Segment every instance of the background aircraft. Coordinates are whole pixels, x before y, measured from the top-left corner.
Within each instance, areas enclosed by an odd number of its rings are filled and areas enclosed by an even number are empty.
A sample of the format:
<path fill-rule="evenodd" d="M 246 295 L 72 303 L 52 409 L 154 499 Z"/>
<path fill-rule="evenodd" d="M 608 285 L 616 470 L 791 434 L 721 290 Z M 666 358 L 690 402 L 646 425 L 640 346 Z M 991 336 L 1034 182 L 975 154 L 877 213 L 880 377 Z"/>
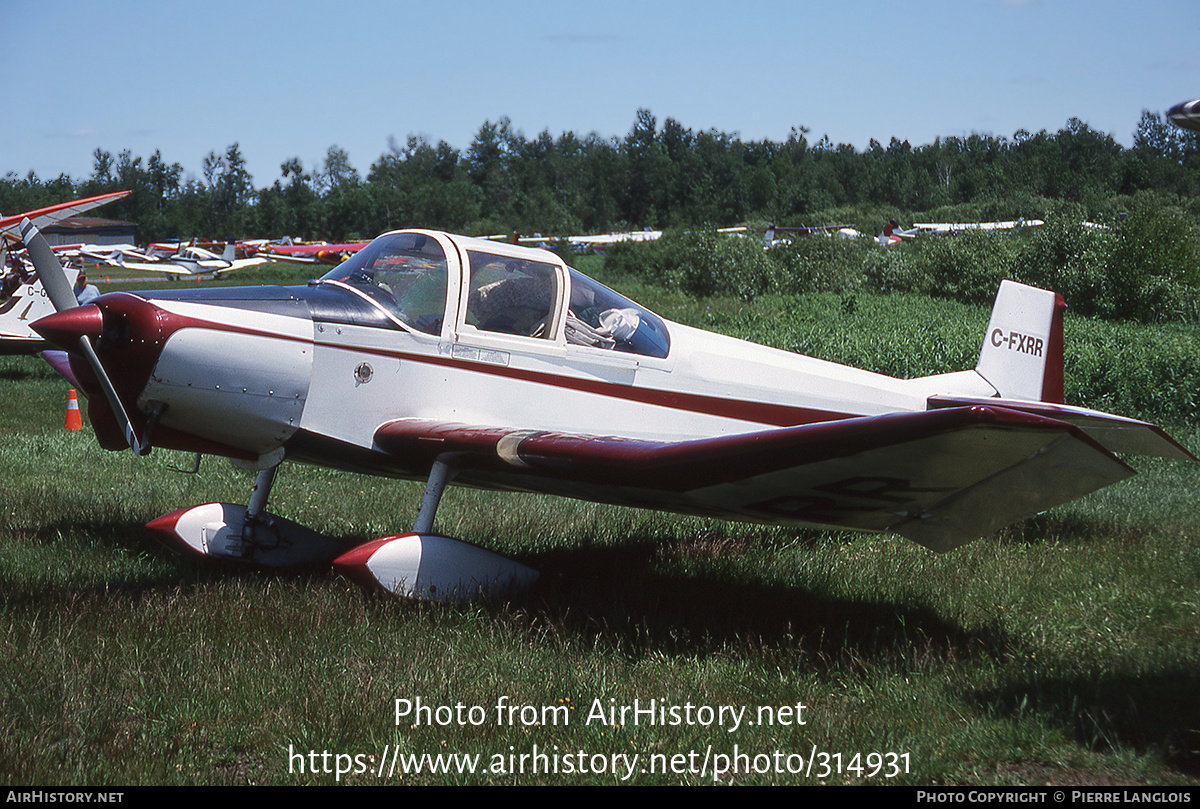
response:
<path fill-rule="evenodd" d="M 101 266 L 108 266 L 143 271 L 169 274 L 175 276 L 213 276 L 264 263 L 270 259 L 262 255 L 246 258 L 236 258 L 236 244 L 232 241 L 227 244 L 222 254 L 218 255 L 206 249 L 191 245 L 180 248 L 174 253 L 160 260 L 140 261 L 128 261 L 124 252 L 118 252 L 114 259 L 96 262 Z"/>
<path fill-rule="evenodd" d="M 1178 103 L 1167 111 L 1167 118 L 1175 125 L 1189 130 L 1200 131 L 1200 99 Z"/>
<path fill-rule="evenodd" d="M 46 227 L 68 217 L 80 214 L 125 196 L 130 192 L 116 192 L 108 194 L 62 203 L 28 212 L 0 218 L 0 322 L 0 354 L 31 353 L 48 347 L 47 342 L 30 328 L 30 324 L 55 310 L 32 268 L 26 265 L 24 258 L 14 247 L 19 243 L 19 224 L 27 218 L 39 227 Z M 76 272 L 71 270 L 68 279 L 70 284 L 74 283 Z"/>
<path fill-rule="evenodd" d="M 914 223 L 913 228 L 919 235 L 932 233 L 937 234 L 955 234 L 967 231 L 976 230 L 990 231 L 1015 229 L 1023 227 L 1031 227 L 1043 225 L 1044 220 L 1026 220 L 1022 218 L 1017 220 L 973 223 Z"/>
<path fill-rule="evenodd" d="M 904 240 L 916 237 L 918 233 L 915 228 L 905 230 L 899 228 L 899 224 L 894 220 L 890 220 L 885 226 L 882 232 L 877 238 L 877 242 L 882 246 L 887 246 L 899 243 Z"/>
<path fill-rule="evenodd" d="M 763 241 L 765 247 L 769 248 L 773 246 L 778 238 L 797 236 L 805 237 L 817 235 L 836 235 L 845 238 L 856 238 L 862 235 L 850 225 L 831 225 L 783 227 L 772 225 L 765 230 Z"/>
<path fill-rule="evenodd" d="M 70 353 L 101 446 L 145 453 L 157 446 L 231 457 L 258 474 L 248 505 L 213 503 L 180 510 L 150 523 L 151 530 L 179 547 L 214 558 L 269 565 L 330 560 L 354 579 L 416 598 L 461 599 L 529 584 L 537 574 L 518 563 L 432 532 L 446 484 L 541 492 L 596 501 L 779 525 L 830 525 L 865 531 L 893 531 L 935 550 L 945 550 L 1134 474 L 1115 452 L 1195 459 L 1154 425 L 1062 404 L 1062 298 L 1008 281 L 1001 286 L 976 369 L 909 380 L 895 379 L 674 324 L 575 271 L 549 252 L 432 231 L 387 233 L 318 281 L 299 288 L 259 287 L 112 294 L 78 307 L 45 240 L 28 224 L 24 236 L 58 312 L 36 323 L 38 331 Z M 265 512 L 276 470 L 284 459 L 427 482 L 414 529 L 342 552 L 333 541 Z"/>
<path fill-rule="evenodd" d="M 481 237 L 488 240 L 505 242 L 544 249 L 550 249 L 556 242 L 566 242 L 575 254 L 603 254 L 615 244 L 622 242 L 640 242 L 655 241 L 663 236 L 664 231 L 647 229 L 640 231 L 617 232 L 592 235 L 545 236 L 539 233 L 524 237 L 518 233 L 510 234 L 495 234 Z"/>
<path fill-rule="evenodd" d="M 656 241 L 664 235 L 664 231 L 647 229 L 640 231 L 633 231 L 592 235 L 546 236 L 539 234 L 528 236 L 499 234 L 482 237 L 489 240 L 500 241 L 551 250 L 556 242 L 566 242 L 575 254 L 597 254 L 604 255 L 615 244 L 625 242 L 643 242 Z M 748 229 L 744 227 L 717 228 L 718 233 L 743 233 Z"/>
<path fill-rule="evenodd" d="M 924 235 L 934 234 L 951 235 L 974 230 L 991 231 L 1006 230 L 1044 225 L 1044 220 L 1026 220 L 1022 218 L 1017 220 L 973 223 L 915 223 L 911 228 L 901 229 L 895 220 L 890 221 L 877 239 L 880 245 L 887 246 Z"/>
<path fill-rule="evenodd" d="M 314 244 L 267 244 L 255 255 L 273 261 L 287 261 L 303 263 L 337 265 L 366 246 L 369 242 L 330 244 L 326 243 Z"/>
<path fill-rule="evenodd" d="M 156 260 L 155 256 L 130 244 L 75 244 L 71 245 L 58 245 L 51 247 L 60 260 L 72 266 L 81 267 L 85 263 L 115 265 L 121 261 L 128 260 L 149 262 Z"/>

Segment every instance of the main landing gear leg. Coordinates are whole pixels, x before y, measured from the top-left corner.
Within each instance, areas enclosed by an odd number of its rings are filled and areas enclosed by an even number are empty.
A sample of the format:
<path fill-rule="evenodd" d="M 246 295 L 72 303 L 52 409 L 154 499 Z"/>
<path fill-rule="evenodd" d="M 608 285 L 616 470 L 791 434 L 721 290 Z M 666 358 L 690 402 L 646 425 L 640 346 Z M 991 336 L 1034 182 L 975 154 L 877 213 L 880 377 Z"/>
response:
<path fill-rule="evenodd" d="M 519 563 L 465 542 L 431 533 L 437 509 L 446 486 L 456 472 L 452 456 L 444 455 L 434 461 L 423 495 L 413 532 L 386 537 L 359 546 L 334 561 L 335 567 L 352 579 L 372 589 L 381 588 L 401 596 L 423 600 L 465 603 L 483 596 L 503 595 L 528 588 L 539 577 L 537 572 Z"/>
<path fill-rule="evenodd" d="M 259 528 L 270 529 L 274 519 L 264 511 L 271 491 L 279 464 L 257 472 L 256 479 L 245 514 L 242 527 L 242 538 L 245 545 L 243 553 L 246 557 L 250 555 L 256 543 L 256 534 Z"/>
<path fill-rule="evenodd" d="M 455 471 L 448 458 L 444 456 L 439 456 L 434 463 L 422 497 L 421 505 L 413 529 L 414 533 L 421 534 L 427 534 L 432 531 L 437 509 L 446 486 L 454 476 Z"/>
<path fill-rule="evenodd" d="M 207 557 L 269 567 L 290 567 L 331 561 L 341 550 L 336 542 L 305 527 L 268 513 L 265 509 L 282 456 L 281 452 L 272 465 L 259 470 L 248 506 L 224 503 L 210 503 L 168 514 L 150 523 L 146 526 L 168 545 Z"/>
<path fill-rule="evenodd" d="M 146 526 L 168 544 L 202 556 L 263 566 L 284 567 L 331 561 L 340 572 L 366 586 L 417 599 L 465 603 L 483 596 L 505 595 L 532 586 L 539 573 L 512 560 L 461 541 L 431 533 L 440 499 L 456 471 L 453 456 L 438 457 L 432 465 L 413 532 L 390 536 L 365 543 L 339 556 L 336 541 L 265 511 L 282 452 L 272 465 L 260 469 L 248 505 L 212 503 L 181 510 L 158 519 Z"/>

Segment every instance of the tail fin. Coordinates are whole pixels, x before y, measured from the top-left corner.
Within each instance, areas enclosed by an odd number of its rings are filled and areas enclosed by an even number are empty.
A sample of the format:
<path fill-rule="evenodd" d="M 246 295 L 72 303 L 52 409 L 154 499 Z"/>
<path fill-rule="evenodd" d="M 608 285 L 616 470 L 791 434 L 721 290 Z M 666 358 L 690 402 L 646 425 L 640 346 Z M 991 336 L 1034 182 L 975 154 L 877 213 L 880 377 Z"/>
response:
<path fill-rule="evenodd" d="M 1063 403 L 1063 335 L 1062 314 L 1066 307 L 1061 295 L 1006 280 L 1001 283 L 986 333 L 976 371 L 1005 398 Z"/>

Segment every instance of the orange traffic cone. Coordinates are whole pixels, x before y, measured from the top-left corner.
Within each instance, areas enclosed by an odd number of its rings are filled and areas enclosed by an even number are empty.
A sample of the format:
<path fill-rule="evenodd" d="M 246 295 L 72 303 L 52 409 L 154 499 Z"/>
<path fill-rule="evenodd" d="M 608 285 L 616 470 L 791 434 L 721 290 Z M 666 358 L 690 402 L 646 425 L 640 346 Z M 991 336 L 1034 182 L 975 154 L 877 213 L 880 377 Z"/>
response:
<path fill-rule="evenodd" d="M 64 428 L 67 430 L 78 430 L 82 429 L 82 422 L 77 397 L 77 393 L 75 389 L 69 391 Z"/>

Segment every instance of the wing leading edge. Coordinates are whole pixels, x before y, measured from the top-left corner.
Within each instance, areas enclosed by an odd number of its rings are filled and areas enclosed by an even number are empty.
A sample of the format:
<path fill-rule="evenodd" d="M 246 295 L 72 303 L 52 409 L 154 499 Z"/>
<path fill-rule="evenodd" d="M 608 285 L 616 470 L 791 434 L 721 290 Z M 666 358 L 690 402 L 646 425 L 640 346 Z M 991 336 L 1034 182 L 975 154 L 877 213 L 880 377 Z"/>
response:
<path fill-rule="evenodd" d="M 385 423 L 374 433 L 377 446 L 409 464 L 431 464 L 435 457 L 450 458 L 462 483 L 560 494 L 583 499 L 745 521 L 787 525 L 825 525 L 865 531 L 894 531 L 937 551 L 945 551 L 1011 523 L 1134 475 L 1134 471 L 1078 428 L 1058 420 L 1024 412 L 976 405 L 844 420 L 681 442 L 666 442 L 403 419 Z"/>

